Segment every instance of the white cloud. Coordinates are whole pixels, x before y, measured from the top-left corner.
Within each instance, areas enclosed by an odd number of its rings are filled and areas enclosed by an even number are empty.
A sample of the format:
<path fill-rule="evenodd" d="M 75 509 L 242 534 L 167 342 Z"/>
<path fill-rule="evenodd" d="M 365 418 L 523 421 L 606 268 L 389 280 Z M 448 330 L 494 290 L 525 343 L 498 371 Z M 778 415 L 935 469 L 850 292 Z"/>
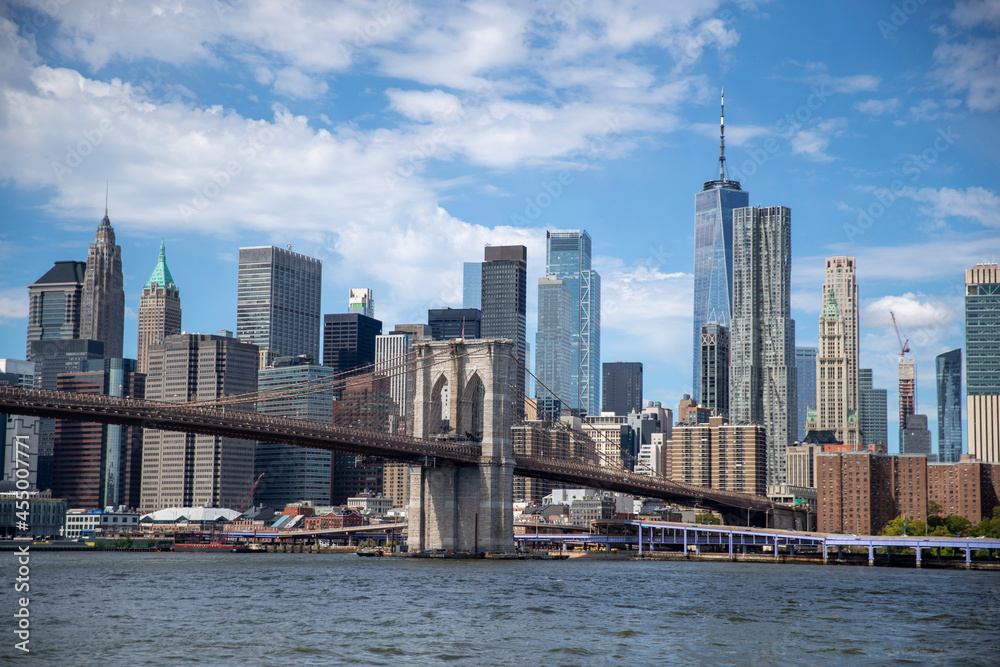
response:
<path fill-rule="evenodd" d="M 934 74 L 946 88 L 955 93 L 965 93 L 965 100 L 969 109 L 976 111 L 992 111 L 1000 106 L 1000 39 L 987 39 L 971 38 L 965 43 L 943 43 L 934 50 L 934 60 L 938 67 Z"/>
<path fill-rule="evenodd" d="M 13 324 L 15 320 L 21 320 L 28 317 L 29 311 L 28 305 L 27 286 L 23 287 L 0 289 L 0 324 Z"/>
<path fill-rule="evenodd" d="M 308 99 L 313 99 L 324 96 L 329 90 L 328 83 L 317 77 L 310 77 L 295 67 L 285 67 L 277 72 L 275 76 L 274 89 L 277 93 L 293 98 Z"/>
<path fill-rule="evenodd" d="M 834 137 L 840 136 L 846 131 L 847 121 L 843 117 L 827 120 L 820 120 L 809 128 L 796 131 L 790 138 L 790 144 L 794 153 L 801 154 L 812 160 L 820 162 L 832 162 L 835 158 L 825 152 Z"/>
<path fill-rule="evenodd" d="M 966 28 L 972 28 L 983 24 L 995 27 L 1000 27 L 1000 3 L 995 0 L 968 0 L 957 2 L 950 14 L 951 19 L 957 24 Z"/>
<path fill-rule="evenodd" d="M 940 188 L 917 188 L 907 187 L 899 195 L 928 205 L 922 208 L 922 212 L 935 218 L 942 219 L 953 217 L 967 218 L 987 227 L 1000 228 L 1000 197 L 990 190 L 973 186 L 963 190 L 944 187 Z"/>
<path fill-rule="evenodd" d="M 883 100 L 872 99 L 862 102 L 858 102 L 853 105 L 853 108 L 865 114 L 874 116 L 881 115 L 892 114 L 896 112 L 900 105 L 899 98 L 891 98 Z"/>

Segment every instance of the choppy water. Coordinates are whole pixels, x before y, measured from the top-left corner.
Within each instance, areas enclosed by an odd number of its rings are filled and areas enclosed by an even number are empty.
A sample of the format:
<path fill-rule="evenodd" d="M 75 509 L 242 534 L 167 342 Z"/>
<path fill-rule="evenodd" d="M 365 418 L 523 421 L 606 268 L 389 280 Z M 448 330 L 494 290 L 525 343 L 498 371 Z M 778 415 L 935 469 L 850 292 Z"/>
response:
<path fill-rule="evenodd" d="M 33 664 L 72 665 L 106 664 L 315 665 L 354 663 L 369 665 L 411 665 L 449 663 L 462 665 L 845 664 L 1000 664 L 1000 573 L 853 567 L 690 562 L 564 561 L 441 561 L 358 558 L 352 555 L 280 554 L 32 553 L 31 642 Z M 13 623 L 9 620 L 0 658 L 20 657 L 13 647 Z M 16 556 L 0 552 L 0 562 L 13 583 Z M 15 609 L 11 584 L 3 606 Z"/>

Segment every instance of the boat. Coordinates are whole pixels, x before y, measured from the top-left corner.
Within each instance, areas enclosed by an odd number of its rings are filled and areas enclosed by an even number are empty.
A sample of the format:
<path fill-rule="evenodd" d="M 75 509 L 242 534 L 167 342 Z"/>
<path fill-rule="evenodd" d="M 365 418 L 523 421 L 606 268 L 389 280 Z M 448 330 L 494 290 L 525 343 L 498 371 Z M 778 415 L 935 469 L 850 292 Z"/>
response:
<path fill-rule="evenodd" d="M 201 553 L 214 553 L 237 552 L 238 549 L 249 551 L 249 548 L 245 545 L 235 545 L 231 543 L 211 542 L 213 543 L 175 543 L 172 550 L 178 552 Z"/>
<path fill-rule="evenodd" d="M 385 555 L 383 549 L 380 547 L 365 546 L 360 548 L 356 552 L 358 556 L 363 557 L 382 557 Z"/>

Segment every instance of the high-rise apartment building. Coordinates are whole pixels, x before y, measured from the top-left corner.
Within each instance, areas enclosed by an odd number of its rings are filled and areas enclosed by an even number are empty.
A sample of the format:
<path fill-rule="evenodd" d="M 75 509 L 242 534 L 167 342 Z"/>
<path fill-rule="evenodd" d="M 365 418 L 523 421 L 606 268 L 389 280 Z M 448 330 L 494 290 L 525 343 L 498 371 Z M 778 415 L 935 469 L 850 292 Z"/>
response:
<path fill-rule="evenodd" d="M 481 311 L 474 308 L 453 309 L 448 307 L 440 309 L 428 309 L 428 326 L 432 340 L 449 340 L 457 338 L 468 339 L 476 339 L 481 337 Z"/>
<path fill-rule="evenodd" d="M 794 347 L 795 335 L 794 322 L 790 317 L 791 215 L 788 207 L 774 206 L 761 208 L 738 208 L 733 213 L 733 313 L 730 337 L 730 418 L 735 422 L 764 424 L 767 436 L 767 484 L 785 484 L 786 447 L 793 443 L 796 429 L 796 399 Z"/>
<path fill-rule="evenodd" d="M 899 436 L 899 444 L 902 444 L 903 431 L 905 427 L 909 416 L 915 414 L 916 400 L 916 367 L 915 360 L 901 357 L 898 363 Z"/>
<path fill-rule="evenodd" d="M 146 373 L 148 368 L 148 350 L 151 345 L 161 343 L 168 336 L 181 333 L 181 311 L 179 291 L 167 266 L 165 258 L 165 245 L 161 239 L 158 261 L 149 279 L 143 288 L 139 306 L 138 321 L 137 373 Z"/>
<path fill-rule="evenodd" d="M 759 424 L 731 424 L 723 417 L 714 416 L 709 418 L 708 423 L 696 424 L 679 424 L 673 427 L 671 439 L 664 444 L 664 467 L 670 479 L 693 485 L 764 496 L 766 489 L 765 469 L 766 465 L 766 438 L 763 426 Z"/>
<path fill-rule="evenodd" d="M 937 404 L 938 448 L 938 461 L 942 463 L 956 463 L 961 459 L 963 441 L 962 432 L 962 386 L 961 382 L 962 372 L 961 349 L 955 349 L 936 356 Z"/>
<path fill-rule="evenodd" d="M 382 323 L 378 320 L 356 313 L 328 314 L 324 316 L 323 344 L 323 365 L 333 368 L 340 378 L 346 373 L 361 373 L 371 371 L 370 366 L 375 363 L 376 345 L 376 337 L 382 333 Z"/>
<path fill-rule="evenodd" d="M 140 500 L 141 455 L 143 434 L 140 427 L 59 419 L 55 425 L 52 491 L 53 496 L 66 499 L 70 506 L 77 508 L 102 509 L 108 506 L 138 507 Z M 107 358 L 85 362 L 83 372 L 59 374 L 56 387 L 60 391 L 144 399 L 145 375 L 136 372 L 136 360 L 117 358 Z"/>
<path fill-rule="evenodd" d="M 873 388 L 872 369 L 859 369 L 859 420 L 861 425 L 862 443 L 866 445 L 880 445 L 884 448 L 888 447 L 888 422 L 887 389 Z"/>
<path fill-rule="evenodd" d="M 571 378 L 573 371 L 572 345 L 573 301 L 565 282 L 552 275 L 538 279 L 538 319 L 535 350 L 535 374 L 536 378 L 535 397 L 551 410 L 554 401 L 569 405 L 571 400 Z"/>
<path fill-rule="evenodd" d="M 602 406 L 602 413 L 608 412 L 622 416 L 626 416 L 633 412 L 638 413 L 643 409 L 642 395 L 643 389 L 643 367 L 641 362 L 608 362 L 603 364 L 602 389 L 603 393 Z"/>
<path fill-rule="evenodd" d="M 121 358 L 123 349 L 125 299 L 120 247 L 116 245 L 115 234 L 106 211 L 97 231 L 95 243 L 90 244 L 84 279 L 80 338 L 96 340 L 105 343 L 105 358 Z"/>
<path fill-rule="evenodd" d="M 523 366 L 530 366 L 527 357 L 526 321 L 527 248 L 523 246 L 486 246 L 485 251 L 485 260 L 482 265 L 482 313 L 481 334 L 482 338 L 505 338 L 514 341 L 514 354 Z M 523 414 L 523 398 L 525 394 L 524 373 L 516 373 L 514 378 L 515 392 L 515 414 Z"/>
<path fill-rule="evenodd" d="M 600 347 L 601 325 L 601 276 L 591 268 L 592 243 L 591 238 L 585 230 L 548 230 L 546 234 L 546 274 L 564 282 L 571 298 L 570 369 L 569 396 L 564 399 L 567 403 L 564 407 L 593 415 L 600 414 L 600 383 L 601 363 Z"/>
<path fill-rule="evenodd" d="M 693 350 L 692 396 L 695 401 L 701 402 L 701 327 L 711 322 L 729 327 L 733 311 L 734 252 L 733 239 L 733 210 L 749 206 L 749 193 L 742 190 L 740 182 L 726 178 L 724 146 L 724 112 L 720 118 L 720 149 L 718 178 L 704 183 L 702 190 L 695 195 L 694 249 Z"/>
<path fill-rule="evenodd" d="M 348 312 L 361 314 L 371 318 L 375 317 L 375 311 L 373 294 L 371 289 L 365 288 L 351 288 L 349 292 L 349 297 Z"/>
<path fill-rule="evenodd" d="M 823 305 L 819 320 L 819 349 L 816 364 L 816 422 L 813 429 L 834 433 L 838 442 L 854 447 L 861 441 L 858 417 L 858 289 L 855 277 L 855 260 L 851 256 L 826 258 L 826 276 L 823 288 Z"/>
<path fill-rule="evenodd" d="M 37 488 L 38 451 L 40 436 L 40 418 L 33 416 L 0 414 L 0 445 L 3 449 L 0 453 L 0 481 L 16 482 L 18 478 L 16 472 L 20 469 L 27 469 L 27 477 L 21 477 L 29 483 L 29 488 Z M 34 363 L 21 360 L 0 358 L 0 385 L 30 387 L 34 386 Z"/>
<path fill-rule="evenodd" d="M 263 474 L 254 496 L 255 501 L 278 509 L 292 502 L 310 501 L 318 505 L 329 504 L 332 455 L 329 450 L 308 448 L 280 443 L 256 442 L 253 479 Z M 284 357 L 267 368 L 258 371 L 258 392 L 274 392 L 276 398 L 258 401 L 257 413 L 331 423 L 334 398 L 333 369 L 315 364 L 311 358 L 304 356 L 294 358 Z M 281 394 L 281 390 L 305 384 L 314 388 L 307 393 Z"/>
<path fill-rule="evenodd" d="M 34 283 L 28 286 L 29 296 L 29 321 L 27 335 L 27 359 L 31 360 L 31 341 L 81 339 L 81 324 L 84 280 L 86 272 L 86 263 L 77 261 L 57 261 L 52 268 Z"/>
<path fill-rule="evenodd" d="M 264 246 L 239 248 L 239 257 L 236 338 L 268 350 L 273 357 L 307 355 L 315 359 L 320 359 L 320 331 L 322 262 L 285 248 Z"/>
<path fill-rule="evenodd" d="M 729 417 L 729 382 L 730 340 L 728 327 L 712 322 L 702 326 L 700 342 L 700 370 L 701 406 L 711 411 L 711 415 Z"/>
<path fill-rule="evenodd" d="M 142 457 L 141 510 L 147 512 L 170 507 L 208 506 L 237 509 L 253 483 L 255 441 L 225 437 L 147 429 L 144 434 Z M 149 371 L 146 384 L 146 399 L 169 402 L 207 401 L 237 394 L 256 392 L 259 355 L 255 345 L 227 336 L 199 334 L 181 334 L 166 337 L 163 342 L 149 347 Z M 253 403 L 228 405 L 226 411 L 253 411 Z"/>
<path fill-rule="evenodd" d="M 465 262 L 463 265 L 463 298 L 462 309 L 474 309 L 481 310 L 482 306 L 482 263 L 478 262 Z"/>
<path fill-rule="evenodd" d="M 1000 273 L 997 263 L 989 264 L 978 264 L 965 272 L 966 291 L 965 304 L 967 420 L 968 426 L 968 453 L 981 461 L 1000 463 Z"/>
<path fill-rule="evenodd" d="M 801 441 L 806 438 L 807 409 L 816 407 L 816 389 L 817 385 L 816 368 L 816 360 L 818 353 L 818 348 L 808 347 L 796 347 L 795 352 L 797 401 L 796 402 L 797 433 L 796 440 Z"/>

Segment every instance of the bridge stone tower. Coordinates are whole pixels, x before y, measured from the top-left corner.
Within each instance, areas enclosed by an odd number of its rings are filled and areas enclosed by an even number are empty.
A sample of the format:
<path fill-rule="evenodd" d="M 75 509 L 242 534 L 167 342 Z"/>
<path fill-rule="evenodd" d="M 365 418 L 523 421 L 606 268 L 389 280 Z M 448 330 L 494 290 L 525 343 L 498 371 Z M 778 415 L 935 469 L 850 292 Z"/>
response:
<path fill-rule="evenodd" d="M 509 553 L 515 550 L 513 538 L 513 475 L 514 463 L 511 430 L 513 420 L 511 384 L 515 373 L 521 372 L 513 358 L 514 342 L 504 339 L 443 341 L 415 345 L 415 375 L 412 420 L 414 437 L 455 441 L 481 446 L 480 462 L 473 466 L 444 462 L 409 467 L 408 547 L 411 552 L 433 549 L 482 553 Z M 446 389 L 450 396 L 445 412 L 443 398 Z"/>

